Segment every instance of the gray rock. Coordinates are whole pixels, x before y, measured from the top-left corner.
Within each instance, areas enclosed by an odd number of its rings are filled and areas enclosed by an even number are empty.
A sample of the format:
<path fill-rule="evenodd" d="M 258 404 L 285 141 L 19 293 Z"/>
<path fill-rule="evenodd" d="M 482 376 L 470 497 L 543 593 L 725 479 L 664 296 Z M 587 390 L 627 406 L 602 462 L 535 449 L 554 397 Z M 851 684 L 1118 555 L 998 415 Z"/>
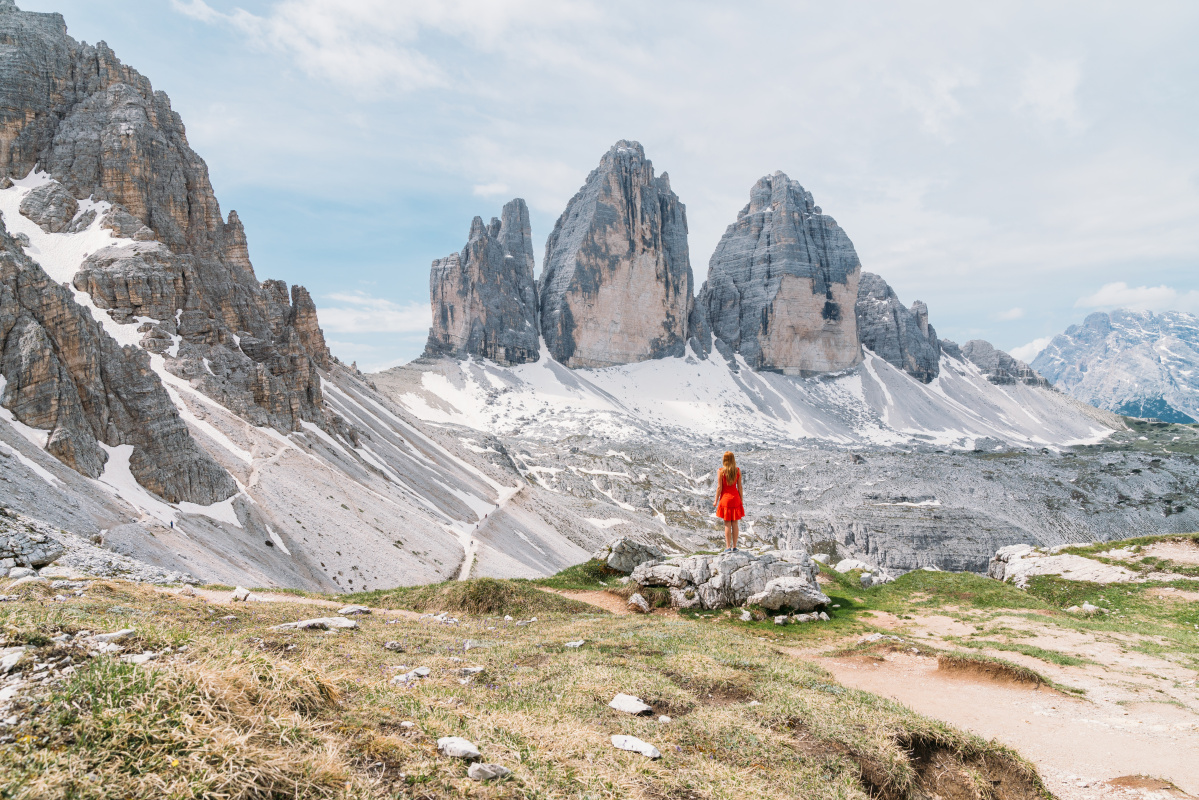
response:
<path fill-rule="evenodd" d="M 631 609 L 641 613 L 649 613 L 651 609 L 647 600 L 639 593 L 635 593 L 629 597 L 627 604 Z"/>
<path fill-rule="evenodd" d="M 615 748 L 639 753 L 651 759 L 657 759 L 661 757 L 661 752 L 655 747 L 636 737 L 625 735 L 613 735 L 611 738 L 612 743 Z"/>
<path fill-rule="evenodd" d="M 437 742 L 438 752 L 444 756 L 472 761 L 481 759 L 481 753 L 473 743 L 461 737 L 452 736 L 439 738 Z"/>
<path fill-rule="evenodd" d="M 245 602 L 249 599 L 250 592 L 247 588 L 239 586 L 234 589 L 230 599 L 235 602 Z"/>
<path fill-rule="evenodd" d="M 78 202 L 58 181 L 50 181 L 31 190 L 22 201 L 19 209 L 21 214 L 28 218 L 48 233 L 59 233 L 67 231 L 78 210 Z"/>
<path fill-rule="evenodd" d="M 609 568 L 626 574 L 630 573 L 638 566 L 646 562 L 660 560 L 665 557 L 661 550 L 651 545 L 637 541 L 627 537 L 620 537 L 611 541 L 598 551 L 592 555 L 592 559 L 605 562 Z"/>
<path fill-rule="evenodd" d="M 820 591 L 817 584 L 805 577 L 784 577 L 770 580 L 761 591 L 750 596 L 745 602 L 749 605 L 755 605 L 772 610 L 787 609 L 797 611 L 810 611 L 831 602 L 831 599 Z"/>
<path fill-rule="evenodd" d="M 459 359 L 469 356 L 482 357 L 506 365 L 537 361 L 540 352 L 537 300 L 531 230 L 528 210 L 524 200 L 517 198 L 504 205 L 501 217 L 485 225 L 479 216 L 473 219 L 467 244 L 461 251 L 433 262 L 430 280 L 433 321 L 425 351 L 426 356 L 448 356 Z"/>
<path fill-rule="evenodd" d="M 653 709 L 638 698 L 627 694 L 618 693 L 608 705 L 609 707 L 621 712 L 634 715 L 648 715 L 652 713 Z"/>
<path fill-rule="evenodd" d="M 798 578 L 815 585 L 816 567 L 803 551 L 768 552 L 760 555 L 739 551 L 714 555 L 698 555 L 642 564 L 633 571 L 631 579 L 641 586 L 665 586 L 671 589 L 672 604 L 681 607 L 699 607 L 710 609 L 742 606 L 752 595 L 762 592 L 768 583 L 777 578 Z"/>
<path fill-rule="evenodd" d="M 307 629 L 329 630 L 336 629 L 358 629 L 358 623 L 343 617 L 326 617 L 309 619 L 273 626 L 272 630 Z"/>
<path fill-rule="evenodd" d="M 688 255 L 686 209 L 672 190 L 665 172 L 658 178 L 640 143 L 620 140 L 602 158 L 599 165 L 568 204 L 547 241 L 543 272 L 538 283 L 541 330 L 552 357 L 570 367 L 605 367 L 684 353 L 693 295 L 693 277 Z"/>
<path fill-rule="evenodd" d="M 772 619 L 775 625 L 786 625 L 790 623 L 789 615 L 782 615 L 776 616 Z"/>
<path fill-rule="evenodd" d="M 25 567 L 13 567 L 8 572 L 7 577 L 10 579 L 16 579 L 38 575 L 37 571 L 31 568 Z"/>
<path fill-rule="evenodd" d="M 961 347 L 963 358 L 977 366 L 991 383 L 1003 385 L 1020 383 L 1036 386 L 1049 387 L 1049 382 L 1037 373 L 1027 364 L 1012 357 L 1005 352 L 997 349 L 984 340 L 971 340 Z"/>
<path fill-rule="evenodd" d="M 859 581 L 862 588 L 871 588 L 875 583 L 874 576 L 869 573 L 864 573 L 859 576 Z"/>
<path fill-rule="evenodd" d="M 337 613 L 344 616 L 372 614 L 371 608 L 362 605 L 350 605 L 339 609 Z"/>
<path fill-rule="evenodd" d="M 836 572 L 844 574 L 856 570 L 868 571 L 872 569 L 871 565 L 859 560 L 850 558 L 846 558 L 838 562 L 834 568 Z"/>
<path fill-rule="evenodd" d="M 31 570 L 22 574 L 16 574 L 20 568 L 41 567 L 50 563 L 63 555 L 65 548 L 51 536 L 30 526 L 13 524 L 18 521 L 9 511 L 6 516 L 0 516 L 0 564 L 11 563 L 19 566 L 11 569 L 8 576 L 12 578 L 22 577 L 26 574 L 34 574 Z"/>
<path fill-rule="evenodd" d="M 832 218 L 821 213 L 807 190 L 780 171 L 760 179 L 751 190 L 750 201 L 727 229 L 710 260 L 708 277 L 697 299 L 693 326 L 695 346 L 707 349 L 708 331 L 731 352 L 738 353 L 755 369 L 802 375 L 839 371 L 861 362 L 855 311 L 861 265 L 850 239 Z"/>
<path fill-rule="evenodd" d="M 106 643 L 110 644 L 122 641 L 136 634 L 136 629 L 122 629 L 114 632 L 99 634 L 95 634 L 89 637 L 90 641 L 97 643 Z"/>
<path fill-rule="evenodd" d="M 871 273 L 862 273 L 855 308 L 859 339 L 863 345 L 889 363 L 924 383 L 929 383 L 938 375 L 941 345 L 934 328 L 928 323 L 927 305 L 917 300 L 910 308 L 904 307 L 891 287 L 880 277 Z"/>
<path fill-rule="evenodd" d="M 1032 362 L 1031 366 L 1060 390 L 1085 403 L 1123 415 L 1184 424 L 1199 421 L 1199 328 L 1199 314 L 1173 311 L 1157 312 L 1121 310 L 1097 312 L 1053 338 L 1048 345 Z"/>
<path fill-rule="evenodd" d="M 511 770 L 503 766 L 497 764 L 483 763 L 473 763 L 468 770 L 468 777 L 473 780 L 480 781 L 494 780 L 505 776 L 511 773 Z"/>

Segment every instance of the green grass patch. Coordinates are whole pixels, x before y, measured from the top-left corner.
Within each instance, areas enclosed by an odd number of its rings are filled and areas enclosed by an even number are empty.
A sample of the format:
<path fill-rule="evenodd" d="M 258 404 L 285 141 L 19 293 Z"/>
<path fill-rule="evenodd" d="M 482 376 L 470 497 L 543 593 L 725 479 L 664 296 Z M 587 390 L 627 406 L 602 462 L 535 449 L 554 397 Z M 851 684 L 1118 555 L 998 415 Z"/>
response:
<path fill-rule="evenodd" d="M 621 585 L 618 580 L 624 575 L 607 567 L 604 562 L 589 560 L 584 563 L 567 568 L 550 577 L 531 580 L 532 584 L 549 588 L 565 590 L 600 590 Z"/>
<path fill-rule="evenodd" d="M 601 614 L 607 613 L 594 606 L 544 591 L 532 582 L 525 580 L 504 580 L 484 577 L 461 581 L 450 581 L 429 585 L 354 593 L 340 596 L 348 602 L 384 608 L 404 609 L 421 612 L 446 612 L 465 615 L 502 615 L 525 616 L 552 613 L 578 614 L 582 613 Z"/>
<path fill-rule="evenodd" d="M 1043 661 L 1061 666 L 1079 666 L 1097 664 L 1093 660 L 1025 644 L 984 640 L 955 641 L 957 645 L 978 649 L 988 649 L 1020 653 Z"/>

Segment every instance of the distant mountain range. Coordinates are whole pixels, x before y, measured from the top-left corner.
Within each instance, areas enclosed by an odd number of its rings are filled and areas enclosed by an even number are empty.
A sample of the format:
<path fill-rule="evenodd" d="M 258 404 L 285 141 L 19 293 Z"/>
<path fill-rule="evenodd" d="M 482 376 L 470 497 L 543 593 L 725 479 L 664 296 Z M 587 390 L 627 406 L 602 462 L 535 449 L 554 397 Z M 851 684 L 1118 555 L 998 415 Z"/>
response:
<path fill-rule="evenodd" d="M 1089 315 L 1081 325 L 1074 325 L 1052 339 L 1048 346 L 1033 360 L 1032 367 L 1061 390 L 1086 403 L 1127 416 L 1159 419 L 1166 422 L 1189 423 L 1199 420 L 1199 316 L 1189 313 L 1118 310 L 1109 313 L 1099 312 Z"/>

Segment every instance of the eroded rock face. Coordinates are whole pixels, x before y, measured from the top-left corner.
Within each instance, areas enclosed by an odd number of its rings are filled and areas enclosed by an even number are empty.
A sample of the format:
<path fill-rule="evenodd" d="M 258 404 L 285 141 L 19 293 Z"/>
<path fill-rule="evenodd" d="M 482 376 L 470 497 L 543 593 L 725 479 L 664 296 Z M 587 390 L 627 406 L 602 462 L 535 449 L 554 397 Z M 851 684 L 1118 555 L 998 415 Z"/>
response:
<path fill-rule="evenodd" d="M 689 260 L 685 207 L 671 189 L 665 172 L 658 178 L 640 143 L 621 140 L 608 151 L 560 217 L 547 241 L 544 270 L 538 285 L 542 334 L 553 357 L 569 367 L 606 367 L 683 353 L 693 298 L 693 278 Z"/>
<path fill-rule="evenodd" d="M 697 302 L 697 313 L 692 325 L 697 346 L 707 348 L 708 333 L 745 358 L 752 368 L 802 375 L 839 371 L 861 362 L 855 311 L 861 265 L 851 242 L 843 230 L 813 202 L 812 194 L 780 171 L 759 180 L 752 189 L 750 201 L 726 231 L 710 261 L 708 278 Z"/>
<path fill-rule="evenodd" d="M 608 568 L 627 574 L 632 572 L 638 566 L 649 561 L 658 561 L 664 558 L 664 553 L 654 546 L 637 541 L 628 537 L 618 537 L 592 555 L 593 560 L 604 562 Z"/>
<path fill-rule="evenodd" d="M 751 597 L 765 591 L 768 583 L 778 578 L 796 578 L 809 585 L 818 593 L 816 582 L 817 568 L 806 551 L 793 550 L 755 555 L 743 551 L 673 558 L 663 561 L 644 562 L 633 570 L 630 580 L 642 586 L 663 586 L 669 589 L 674 607 L 714 609 L 744 605 Z"/>
<path fill-rule="evenodd" d="M 891 287 L 880 276 L 862 272 L 855 309 L 859 338 L 862 344 L 888 362 L 924 383 L 929 383 L 938 375 L 941 344 L 933 327 L 929 324 L 927 307 L 923 302 L 915 301 L 910 308 L 904 307 Z"/>
<path fill-rule="evenodd" d="M 81 473 L 95 478 L 103 473 L 108 456 L 100 444 L 116 447 L 132 445 L 128 468 L 141 485 L 172 502 L 186 501 L 206 505 L 228 498 L 238 490 L 232 477 L 195 443 L 156 374 L 151 370 L 147 351 L 120 347 L 74 300 L 70 292 L 50 279 L 25 253 L 0 223 L 0 368 L 5 379 L 0 401 L 23 424 L 48 431 L 47 450 Z"/>
<path fill-rule="evenodd" d="M 481 357 L 506 365 L 536 361 L 539 356 L 538 312 L 531 230 L 528 210 L 524 200 L 517 198 L 504 205 L 501 217 L 485 225 L 480 217 L 474 217 L 467 243 L 463 250 L 433 262 L 430 279 L 433 322 L 425 352 L 426 356 Z"/>
<path fill-rule="evenodd" d="M 71 232 L 94 222 L 94 208 L 77 216 L 77 197 L 115 204 L 100 223 L 121 237 L 161 244 L 154 250 L 129 249 L 89 259 L 75 285 L 100 292 L 97 304 L 121 314 L 154 318 L 148 342 L 167 357 L 167 369 L 190 380 L 199 377 L 198 388 L 256 424 L 296 430 L 304 420 L 326 424 L 317 368 L 332 362 L 306 291 L 289 299 L 286 284 L 258 281 L 251 266 L 244 229 L 235 212 L 224 218 L 212 190 L 204 161 L 190 148 L 182 121 L 163 92 L 155 92 L 148 79 L 121 63 L 105 44 L 85 45 L 69 37 L 61 15 L 23 12 L 10 3 L 0 4 L 0 38 L 6 50 L 0 65 L 0 179 L 24 178 L 35 166 L 55 179 L 32 190 L 23 200 L 22 211 L 48 232 Z"/>
<path fill-rule="evenodd" d="M 1027 364 L 1013 357 L 983 340 L 972 340 L 961 346 L 962 357 L 974 364 L 983 372 L 991 383 L 1000 384 L 1011 384 L 1020 383 L 1046 387 L 1050 384 Z"/>

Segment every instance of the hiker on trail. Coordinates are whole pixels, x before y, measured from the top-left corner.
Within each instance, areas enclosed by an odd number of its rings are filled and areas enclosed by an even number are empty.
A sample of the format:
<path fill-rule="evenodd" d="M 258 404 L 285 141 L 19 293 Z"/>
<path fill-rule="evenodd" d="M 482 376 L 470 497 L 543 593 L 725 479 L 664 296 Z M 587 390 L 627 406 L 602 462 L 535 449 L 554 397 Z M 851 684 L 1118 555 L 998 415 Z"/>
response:
<path fill-rule="evenodd" d="M 717 517 L 724 520 L 724 532 L 726 545 L 725 552 L 736 552 L 739 535 L 739 521 L 745 515 L 742 497 L 742 480 L 740 471 L 736 464 L 735 455 L 730 451 L 726 451 L 723 456 L 722 467 L 718 470 L 717 493 L 714 502 Z"/>

